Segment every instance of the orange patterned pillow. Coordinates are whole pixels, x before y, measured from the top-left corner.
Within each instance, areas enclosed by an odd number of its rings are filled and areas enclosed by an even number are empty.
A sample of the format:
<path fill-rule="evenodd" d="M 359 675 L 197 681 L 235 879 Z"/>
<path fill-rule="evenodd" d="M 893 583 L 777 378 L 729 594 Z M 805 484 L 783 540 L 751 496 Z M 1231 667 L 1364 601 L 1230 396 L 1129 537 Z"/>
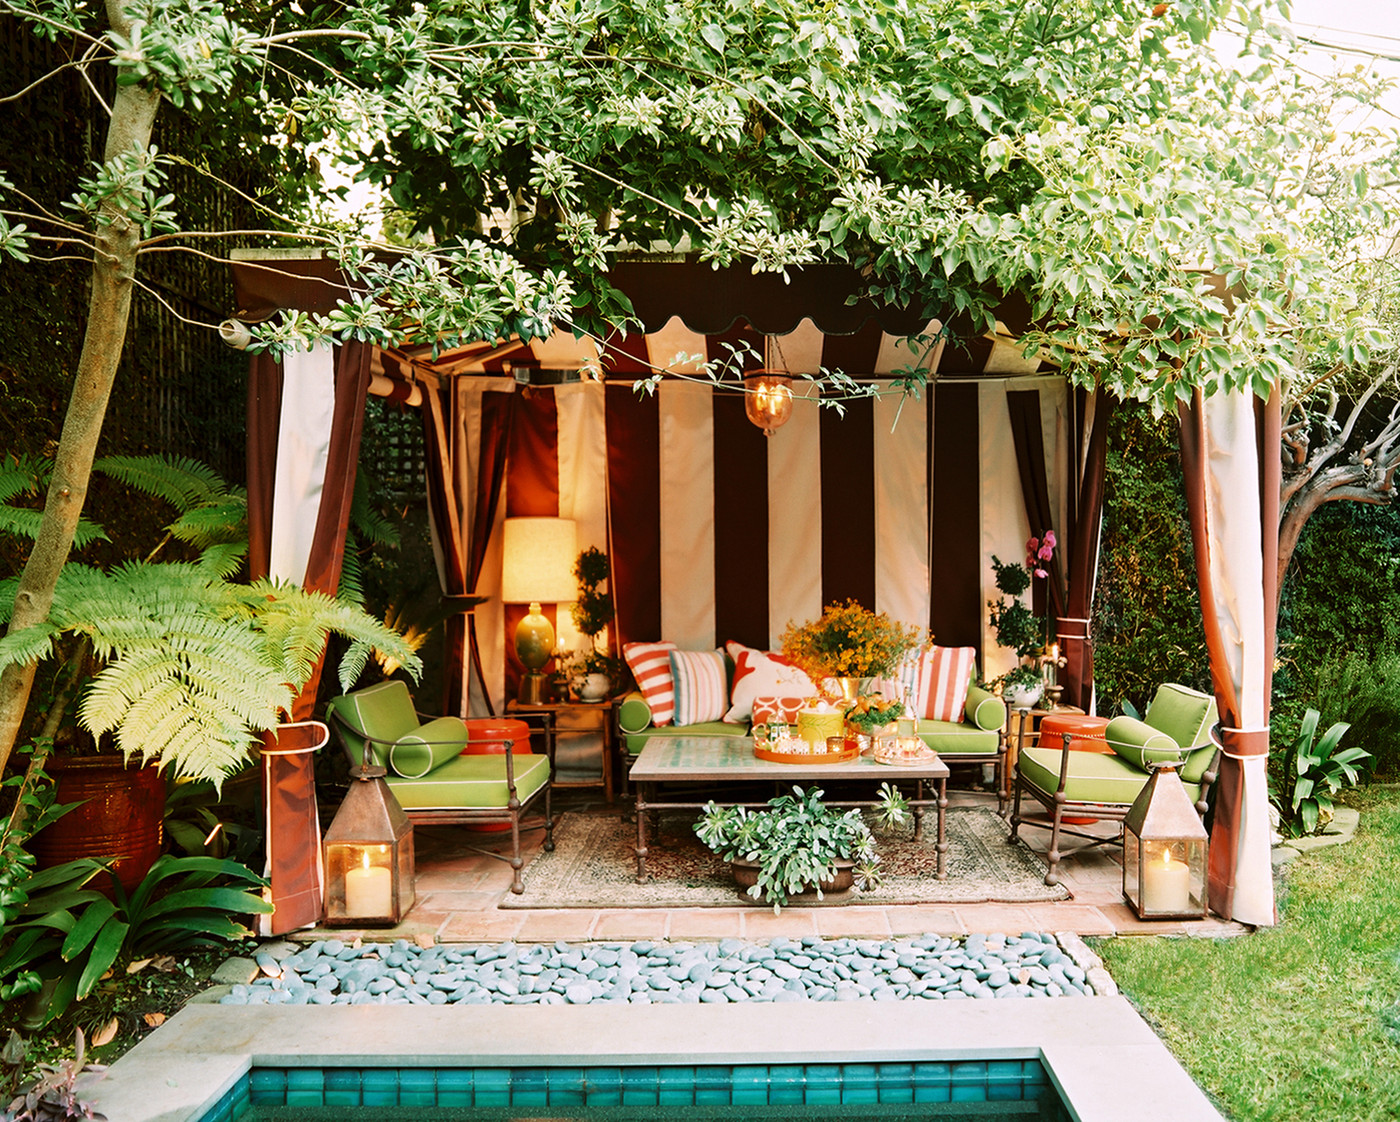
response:
<path fill-rule="evenodd" d="M 967 693 L 975 666 L 975 647 L 948 648 L 933 646 L 924 651 L 919 665 L 915 692 L 921 717 L 928 719 L 958 723 L 963 722 Z"/>
<path fill-rule="evenodd" d="M 658 727 L 670 724 L 674 716 L 674 684 L 669 653 L 677 648 L 673 642 L 631 642 L 623 645 L 623 656 L 651 712 L 651 724 Z"/>

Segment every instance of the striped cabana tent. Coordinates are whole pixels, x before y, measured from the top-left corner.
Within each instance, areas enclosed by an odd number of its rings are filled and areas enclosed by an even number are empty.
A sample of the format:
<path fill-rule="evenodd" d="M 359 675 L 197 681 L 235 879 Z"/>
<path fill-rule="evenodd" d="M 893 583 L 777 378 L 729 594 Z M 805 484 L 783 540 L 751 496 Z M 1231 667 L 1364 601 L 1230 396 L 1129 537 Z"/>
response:
<path fill-rule="evenodd" d="M 907 310 L 846 301 L 858 278 L 841 266 L 813 266 L 782 277 L 680 262 L 635 262 L 617 265 L 612 279 L 632 300 L 641 329 L 597 340 L 561 334 L 542 340 L 481 343 L 437 354 L 411 348 L 375 350 L 350 376 L 357 386 L 420 406 L 426 435 L 428 499 L 443 594 L 463 610 L 449 621 L 444 711 L 471 715 L 496 711 L 513 694 L 520 670 L 509 638 L 523 608 L 500 603 L 500 524 L 507 516 L 561 516 L 576 521 L 580 549 L 594 544 L 609 553 L 616 612 L 611 641 L 671 639 L 684 649 L 709 649 L 733 639 L 755 647 L 775 647 L 787 622 L 813 618 L 827 602 L 852 598 L 910 624 L 927 626 L 940 644 L 976 646 L 984 674 L 996 675 L 1015 662 L 988 631 L 986 601 L 995 597 L 990 559 L 1020 560 L 1028 536 L 1054 528 L 1062 544 L 1051 580 L 1036 582 L 1037 610 L 1053 614 L 1068 663 L 1065 699 L 1091 708 L 1092 658 L 1085 637 L 1096 564 L 1108 403 L 1022 355 L 1015 339 L 1029 319 L 1023 302 L 1005 300 L 994 332 L 952 331 Z M 347 432 L 348 418 L 284 404 L 298 400 L 261 375 L 250 387 L 250 472 L 277 484 L 249 490 L 254 524 L 323 524 L 318 505 L 353 486 L 355 451 L 332 434 Z M 331 262 L 242 260 L 234 268 L 239 319 L 259 319 L 278 308 L 325 309 L 341 290 Z M 747 420 L 738 379 L 715 383 L 697 374 L 703 360 L 745 351 L 744 367 L 785 369 L 799 378 L 792 419 L 769 438 Z M 799 380 L 824 369 L 839 371 L 882 392 L 821 408 L 816 384 Z M 324 387 L 332 387 L 361 356 L 346 348 L 309 357 Z M 912 366 L 926 373 L 928 389 L 917 398 L 893 391 L 898 370 Z M 666 372 L 654 395 L 637 392 L 635 380 L 658 369 Z M 568 636 L 567 609 L 555 620 Z"/>

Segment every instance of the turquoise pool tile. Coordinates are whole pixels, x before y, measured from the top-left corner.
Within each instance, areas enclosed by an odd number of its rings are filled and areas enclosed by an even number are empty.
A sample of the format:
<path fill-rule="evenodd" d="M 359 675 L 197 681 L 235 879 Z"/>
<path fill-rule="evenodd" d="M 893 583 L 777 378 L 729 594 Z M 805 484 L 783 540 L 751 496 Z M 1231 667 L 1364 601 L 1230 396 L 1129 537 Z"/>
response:
<path fill-rule="evenodd" d="M 951 1080 L 951 1064 L 944 1062 L 929 1062 L 913 1064 L 911 1080 L 914 1102 L 950 1102 Z"/>
<path fill-rule="evenodd" d="M 250 1073 L 250 1097 L 252 1102 L 259 1105 L 285 1105 L 286 1083 L 286 1070 L 278 1068 L 254 1068 Z"/>
<path fill-rule="evenodd" d="M 434 1106 L 437 1100 L 435 1071 L 431 1069 L 405 1068 L 399 1070 L 399 1106 Z"/>
<path fill-rule="evenodd" d="M 878 1077 L 876 1064 L 848 1064 L 843 1066 L 843 1081 L 841 1102 L 845 1104 L 869 1104 L 878 1102 Z"/>
<path fill-rule="evenodd" d="M 987 1066 L 986 1089 L 986 1100 L 991 1101 L 1017 1101 L 1026 1099 L 1024 1062 L 1020 1061 L 988 1061 Z"/>
<path fill-rule="evenodd" d="M 644 1106 L 659 1105 L 660 1077 L 657 1067 L 623 1067 L 621 1071 L 621 1093 L 623 1105 L 639 1105 Z"/>
<path fill-rule="evenodd" d="M 1051 1086 L 1048 1073 L 1040 1059 L 1022 1061 L 1022 1077 L 1024 1085 L 1028 1088 L 1042 1088 Z M 1032 1097 L 1029 1093 L 1027 1097 Z"/>
<path fill-rule="evenodd" d="M 512 1106 L 544 1106 L 548 1104 L 549 1086 L 549 1078 L 547 1068 L 523 1068 L 514 1070 L 511 1080 L 511 1088 L 510 1101 Z"/>
<path fill-rule="evenodd" d="M 842 1068 L 838 1065 L 806 1065 L 805 1070 L 804 1101 L 809 1104 L 818 1105 L 839 1105 L 842 1101 Z"/>
<path fill-rule="evenodd" d="M 769 1072 L 768 1103 L 776 1105 L 801 1104 L 805 1101 L 806 1082 L 805 1070 L 801 1065 L 770 1065 Z"/>
<path fill-rule="evenodd" d="M 716 1066 L 695 1067 L 694 1092 L 694 1104 L 699 1105 L 724 1105 L 731 1103 L 731 1082 L 734 1069 L 727 1066 Z"/>
<path fill-rule="evenodd" d="M 324 1103 L 328 1106 L 358 1106 L 361 1101 L 361 1074 L 357 1069 L 343 1068 L 326 1069 L 325 1077 Z"/>
<path fill-rule="evenodd" d="M 743 1065 L 732 1068 L 729 1082 L 730 1094 L 730 1103 L 734 1105 L 766 1105 L 769 1100 L 769 1069 L 764 1065 Z"/>
<path fill-rule="evenodd" d="M 888 1103 L 910 1103 L 914 1101 L 912 1079 L 912 1063 L 882 1063 L 877 1066 L 877 1085 L 878 1101 L 883 1104 Z"/>
<path fill-rule="evenodd" d="M 585 1105 L 586 1093 L 584 1073 L 582 1068 L 552 1068 L 547 1070 L 547 1101 L 550 1106 L 562 1105 L 577 1106 Z"/>
<path fill-rule="evenodd" d="M 585 1104 L 592 1106 L 614 1106 L 622 1104 L 623 1083 L 622 1078 L 622 1069 L 615 1067 L 587 1068 L 584 1073 Z"/>
<path fill-rule="evenodd" d="M 390 1068 L 370 1068 L 362 1072 L 362 1104 L 368 1106 L 397 1106 L 399 1077 L 398 1069 Z"/>
<path fill-rule="evenodd" d="M 474 1106 L 498 1106 L 503 1107 L 511 1105 L 511 1073 L 509 1069 L 499 1068 L 481 1068 L 474 1072 Z"/>
<path fill-rule="evenodd" d="M 694 1105 L 695 1099 L 696 1068 L 681 1066 L 656 1068 L 658 1075 L 658 1105 Z"/>
<path fill-rule="evenodd" d="M 471 1069 L 448 1068 L 437 1070 L 437 1105 L 441 1107 L 468 1107 L 473 1105 L 474 1074 Z"/>

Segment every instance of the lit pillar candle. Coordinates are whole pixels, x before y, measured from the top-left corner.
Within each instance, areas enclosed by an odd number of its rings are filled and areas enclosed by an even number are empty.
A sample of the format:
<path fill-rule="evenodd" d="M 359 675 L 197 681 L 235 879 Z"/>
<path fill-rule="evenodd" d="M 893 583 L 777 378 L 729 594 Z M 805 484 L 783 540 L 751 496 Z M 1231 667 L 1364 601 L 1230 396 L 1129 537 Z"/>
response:
<path fill-rule="evenodd" d="M 1190 911 L 1190 870 L 1186 863 L 1174 860 L 1169 850 L 1163 848 L 1161 861 L 1153 860 L 1146 862 L 1143 868 L 1142 897 L 1142 909 L 1143 913 L 1182 914 Z"/>
<path fill-rule="evenodd" d="M 362 867 L 347 870 L 345 878 L 345 901 L 346 913 L 351 916 L 374 917 L 391 915 L 393 910 L 392 881 L 392 872 L 388 867 L 370 865 L 368 850 L 362 853 Z"/>

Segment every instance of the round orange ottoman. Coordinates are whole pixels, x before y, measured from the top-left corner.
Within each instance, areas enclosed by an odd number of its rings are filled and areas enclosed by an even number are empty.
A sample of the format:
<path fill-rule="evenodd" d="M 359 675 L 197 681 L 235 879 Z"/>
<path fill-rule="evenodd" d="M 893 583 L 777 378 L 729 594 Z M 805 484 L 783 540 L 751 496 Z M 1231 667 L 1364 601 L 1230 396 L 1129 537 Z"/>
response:
<path fill-rule="evenodd" d="M 1070 750 L 1111 754 L 1112 750 L 1105 738 L 1105 731 L 1110 719 L 1103 717 L 1066 713 L 1051 713 L 1044 717 L 1040 722 L 1038 745 L 1059 750 L 1064 744 L 1063 738 L 1067 733 L 1071 738 L 1069 745 Z M 1094 823 L 1097 819 L 1090 817 L 1064 816 L 1062 822 L 1074 825 L 1086 825 Z"/>
<path fill-rule="evenodd" d="M 506 740 L 512 741 L 512 755 L 531 754 L 529 725 L 524 720 L 503 718 L 469 718 L 465 722 L 473 740 L 463 748 L 462 755 L 504 754 Z M 510 830 L 509 823 L 480 823 L 469 825 L 469 829 L 484 832 L 497 832 Z"/>

